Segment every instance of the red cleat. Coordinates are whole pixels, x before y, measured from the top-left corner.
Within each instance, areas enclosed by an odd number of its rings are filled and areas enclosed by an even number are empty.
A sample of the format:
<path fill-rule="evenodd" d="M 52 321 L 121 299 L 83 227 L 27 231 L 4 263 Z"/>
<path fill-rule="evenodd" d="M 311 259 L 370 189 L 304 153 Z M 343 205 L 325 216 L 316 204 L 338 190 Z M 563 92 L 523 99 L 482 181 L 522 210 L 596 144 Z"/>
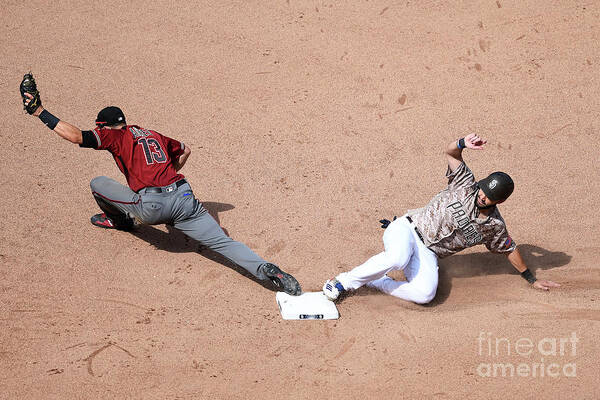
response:
<path fill-rule="evenodd" d="M 91 217 L 91 223 L 96 226 L 107 229 L 115 229 L 117 228 L 112 220 L 108 217 L 107 217 L 105 213 L 100 213 L 102 214 L 97 214 Z"/>

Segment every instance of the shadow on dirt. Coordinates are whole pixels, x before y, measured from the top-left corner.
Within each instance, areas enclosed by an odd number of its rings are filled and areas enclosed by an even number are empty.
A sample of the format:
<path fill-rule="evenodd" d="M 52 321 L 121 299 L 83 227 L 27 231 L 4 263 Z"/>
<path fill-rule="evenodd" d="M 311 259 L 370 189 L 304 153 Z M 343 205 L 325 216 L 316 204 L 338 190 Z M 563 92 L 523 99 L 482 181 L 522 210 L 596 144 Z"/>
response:
<path fill-rule="evenodd" d="M 518 273 L 505 256 L 488 252 L 481 253 L 461 254 L 451 256 L 445 259 L 439 260 L 439 283 L 437 293 L 435 299 L 427 306 L 433 306 L 444 303 L 451 291 L 453 278 L 463 278 L 479 276 L 507 274 L 514 275 L 518 275 Z M 538 246 L 527 244 L 520 244 L 518 248 L 528 268 L 535 274 L 538 269 L 543 270 L 551 269 L 565 265 L 571 261 L 572 257 L 564 252 L 547 250 Z"/>
<path fill-rule="evenodd" d="M 211 260 L 234 270 L 240 274 L 252 280 L 267 289 L 273 291 L 278 291 L 269 281 L 262 281 L 258 279 L 241 267 L 218 253 L 211 250 L 195 240 L 190 238 L 172 226 L 166 225 L 168 232 L 165 232 L 150 225 L 142 225 L 129 233 L 145 241 L 158 249 L 170 252 L 179 253 L 196 252 Z M 235 207 L 231 204 L 212 202 L 202 202 L 203 206 L 216 221 L 219 225 L 221 224 L 217 213 L 230 210 Z M 222 227 L 225 233 L 229 236 L 228 231 Z"/>

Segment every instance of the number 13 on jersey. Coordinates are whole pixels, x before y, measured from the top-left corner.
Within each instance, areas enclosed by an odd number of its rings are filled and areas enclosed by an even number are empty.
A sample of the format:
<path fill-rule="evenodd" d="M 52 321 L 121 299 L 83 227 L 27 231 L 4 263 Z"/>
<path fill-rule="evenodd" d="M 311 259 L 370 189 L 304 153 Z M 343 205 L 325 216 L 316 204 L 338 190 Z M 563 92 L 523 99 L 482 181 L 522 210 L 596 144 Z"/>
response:
<path fill-rule="evenodd" d="M 149 165 L 156 163 L 166 163 L 167 158 L 159 142 L 154 138 L 140 138 L 136 141 L 141 144 L 142 144 L 144 151 L 146 162 Z"/>

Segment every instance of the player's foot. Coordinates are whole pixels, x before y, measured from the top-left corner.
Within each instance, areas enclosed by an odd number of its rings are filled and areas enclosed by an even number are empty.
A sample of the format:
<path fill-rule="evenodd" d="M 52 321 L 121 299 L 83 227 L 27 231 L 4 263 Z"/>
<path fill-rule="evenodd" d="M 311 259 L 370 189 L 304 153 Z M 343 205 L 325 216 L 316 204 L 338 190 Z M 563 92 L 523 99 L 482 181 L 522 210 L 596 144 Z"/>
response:
<path fill-rule="evenodd" d="M 90 220 L 93 225 L 103 228 L 110 229 L 131 230 L 134 225 L 132 220 L 131 223 L 127 223 L 123 225 L 116 225 L 113 220 L 104 213 L 93 215 Z"/>
<path fill-rule="evenodd" d="M 346 290 L 340 282 L 335 278 L 333 278 L 327 281 L 326 281 L 323 287 L 323 293 L 329 300 L 333 301 L 337 300 L 340 296 L 346 292 Z"/>
<path fill-rule="evenodd" d="M 259 267 L 263 274 L 279 289 L 283 291 L 288 294 L 296 296 L 301 294 L 301 289 L 300 285 L 296 279 L 291 275 L 284 272 L 278 267 L 271 263 L 265 263 Z"/>
<path fill-rule="evenodd" d="M 101 213 L 95 215 L 91 217 L 91 223 L 96 226 L 107 229 L 116 229 L 116 227 L 113 221 L 108 217 L 107 217 L 105 213 Z"/>

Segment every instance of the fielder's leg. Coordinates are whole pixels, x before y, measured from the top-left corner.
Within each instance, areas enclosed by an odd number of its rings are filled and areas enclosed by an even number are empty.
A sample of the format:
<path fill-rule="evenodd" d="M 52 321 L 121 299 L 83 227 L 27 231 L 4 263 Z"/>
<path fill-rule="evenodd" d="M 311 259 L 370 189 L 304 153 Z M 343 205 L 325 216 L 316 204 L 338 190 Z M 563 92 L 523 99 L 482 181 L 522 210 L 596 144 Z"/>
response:
<path fill-rule="evenodd" d="M 90 185 L 94 198 L 101 209 L 111 221 L 104 221 L 100 214 L 92 217 L 92 224 L 109 228 L 113 227 L 126 230 L 133 228 L 133 217 L 136 217 L 139 211 L 140 201 L 139 195 L 127 187 L 110 178 L 103 176 L 92 179 Z M 95 222 L 101 222 L 100 224 Z"/>
<path fill-rule="evenodd" d="M 188 236 L 198 241 L 212 250 L 220 254 L 239 265 L 256 277 L 260 279 L 265 279 L 266 277 L 260 273 L 259 267 L 267 262 L 251 250 L 245 245 L 232 239 L 226 235 L 221 228 L 207 211 L 201 205 L 196 216 L 174 223 L 174 227 L 181 231 Z"/>
<path fill-rule="evenodd" d="M 300 286 L 294 277 L 282 271 L 275 265 L 264 260 L 245 245 L 232 239 L 226 235 L 219 225 L 203 206 L 194 197 L 190 189 L 186 191 L 186 186 L 182 186 L 179 191 L 183 193 L 179 199 L 176 209 L 180 211 L 179 218 L 174 221 L 174 227 L 194 239 L 240 266 L 260 280 L 270 279 L 277 287 L 289 294 L 296 295 L 302 294 Z"/>

